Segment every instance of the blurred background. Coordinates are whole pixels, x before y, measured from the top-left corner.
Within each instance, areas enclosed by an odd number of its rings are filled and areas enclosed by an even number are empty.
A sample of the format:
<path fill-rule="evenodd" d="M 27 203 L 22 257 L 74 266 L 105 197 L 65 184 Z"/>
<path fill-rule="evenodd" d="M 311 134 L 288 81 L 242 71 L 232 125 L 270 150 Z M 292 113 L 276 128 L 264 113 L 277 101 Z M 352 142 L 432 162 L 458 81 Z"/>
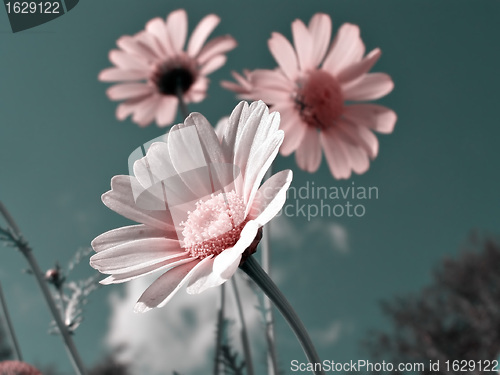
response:
<path fill-rule="evenodd" d="M 338 204 L 362 204 L 366 211 L 363 217 L 280 217 L 271 224 L 273 277 L 306 324 L 322 358 L 343 362 L 368 357 L 359 344 L 371 330 L 390 326 L 377 302 L 417 291 L 430 282 L 433 268 L 446 256 L 456 257 L 473 230 L 494 235 L 499 233 L 500 178 L 498 172 L 500 127 L 498 113 L 500 78 L 498 71 L 500 30 L 498 1 L 422 1 L 315 0 L 284 3 L 277 1 L 162 1 L 110 0 L 80 2 L 71 12 L 51 22 L 13 35 L 5 11 L 0 12 L 0 198 L 15 218 L 44 270 L 59 262 L 65 266 L 78 249 L 88 247 L 93 237 L 130 222 L 102 205 L 100 195 L 109 189 L 111 176 L 128 173 L 127 158 L 135 148 L 166 131 L 153 124 L 143 130 L 129 120 L 118 122 L 115 117 L 116 105 L 104 95 L 108 85 L 97 81 L 98 72 L 109 66 L 108 53 L 120 36 L 139 32 L 148 20 L 182 7 L 187 10 L 191 30 L 206 14 L 215 13 L 223 19 L 212 35 L 231 34 L 240 45 L 228 55 L 227 65 L 212 74 L 207 99 L 188 108 L 202 113 L 214 124 L 238 103 L 233 94 L 220 87 L 220 80 L 231 79 L 231 70 L 275 67 L 266 42 L 274 30 L 291 39 L 290 23 L 298 17 L 306 23 L 316 11 L 331 15 L 335 32 L 343 22 L 358 24 L 368 51 L 379 46 L 384 54 L 373 70 L 389 73 L 396 84 L 393 92 L 378 102 L 397 111 L 398 121 L 393 135 L 379 135 L 380 152 L 366 174 L 339 182 L 330 175 L 325 159 L 317 173 L 311 175 L 296 168 L 294 157 L 277 157 L 274 170 L 290 168 L 295 172 L 292 186 L 377 187 L 379 197 L 365 200 L 339 199 Z M 211 368 L 217 295 L 211 292 L 194 298 L 181 291 L 166 308 L 143 315 L 132 314 L 133 305 L 147 284 L 145 280 L 134 284 L 104 287 L 93 293 L 74 339 L 87 365 L 99 362 L 106 354 L 121 346 L 121 360 L 133 362 L 137 373 L 160 373 L 205 374 Z M 41 366 L 55 365 L 60 371 L 72 371 L 59 337 L 46 335 L 50 317 L 32 276 L 22 272 L 27 266 L 20 252 L 4 247 L 0 249 L 0 278 L 25 360 Z M 279 360 L 285 373 L 290 372 L 290 360 L 305 361 L 302 351 L 282 317 L 275 314 Z M 262 327 L 252 294 L 246 289 L 246 311 L 254 332 Z M 93 272 L 85 258 L 72 274 L 73 279 L 87 277 Z M 264 369 L 265 346 L 255 344 L 254 355 L 258 367 Z M 300 204 L 319 204 L 317 198 L 300 199 Z"/>

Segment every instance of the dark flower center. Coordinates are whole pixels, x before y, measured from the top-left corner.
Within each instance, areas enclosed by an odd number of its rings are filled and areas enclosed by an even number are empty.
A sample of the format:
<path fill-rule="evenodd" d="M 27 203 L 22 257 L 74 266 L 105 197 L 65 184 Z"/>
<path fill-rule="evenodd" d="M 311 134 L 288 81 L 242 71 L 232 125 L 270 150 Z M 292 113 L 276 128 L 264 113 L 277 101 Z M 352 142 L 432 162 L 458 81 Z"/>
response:
<path fill-rule="evenodd" d="M 343 110 L 343 100 L 341 88 L 336 78 L 331 75 L 327 72 L 322 70 L 316 70 L 311 72 L 300 84 L 300 88 L 297 93 L 295 100 L 296 107 L 303 121 L 310 126 L 318 129 L 323 130 L 335 125 L 336 121 L 341 117 Z"/>
<path fill-rule="evenodd" d="M 182 94 L 186 93 L 194 82 L 195 78 L 191 71 L 181 67 L 176 68 L 168 69 L 163 69 L 158 72 L 154 79 L 154 81 L 157 87 L 159 92 L 165 95 L 177 95 L 178 91 Z"/>

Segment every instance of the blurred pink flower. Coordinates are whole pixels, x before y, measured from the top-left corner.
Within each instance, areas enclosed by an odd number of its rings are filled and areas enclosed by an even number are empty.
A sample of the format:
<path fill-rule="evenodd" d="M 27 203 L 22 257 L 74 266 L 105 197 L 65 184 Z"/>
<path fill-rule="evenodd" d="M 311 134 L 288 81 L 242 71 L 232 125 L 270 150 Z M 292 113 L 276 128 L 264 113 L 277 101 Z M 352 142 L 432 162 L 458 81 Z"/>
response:
<path fill-rule="evenodd" d="M 154 119 L 161 128 L 174 122 L 177 111 L 179 90 L 185 103 L 200 102 L 205 98 L 209 81 L 207 76 L 225 64 L 226 60 L 225 54 L 236 47 L 236 41 L 229 35 L 218 37 L 205 44 L 206 40 L 220 21 L 218 16 L 211 14 L 203 18 L 194 30 L 184 51 L 187 35 L 188 24 L 186 11 L 181 9 L 170 13 L 165 21 L 160 18 L 154 18 L 147 23 L 144 30 L 132 36 L 122 36 L 117 42 L 119 49 L 110 51 L 109 59 L 115 66 L 102 71 L 99 75 L 100 81 L 115 82 L 122 82 L 109 88 L 106 93 L 111 100 L 126 100 L 117 107 L 116 116 L 120 121 L 132 114 L 132 120 L 140 126 L 148 126 Z"/>
<path fill-rule="evenodd" d="M 40 371 L 28 364 L 23 362 L 17 361 L 2 361 L 0 364 L 0 375 L 42 375 Z"/>
<path fill-rule="evenodd" d="M 242 102 L 234 110 L 228 120 L 221 121 L 216 132 L 201 113 L 193 113 L 181 124 L 173 126 L 164 142 L 153 143 L 144 157 L 134 163 L 134 176 L 115 176 L 111 182 L 111 190 L 102 196 L 104 204 L 121 215 L 142 224 L 112 230 L 95 238 L 91 245 L 97 253 L 91 257 L 90 264 L 102 273 L 110 275 L 101 284 L 121 283 L 160 270 L 167 271 L 148 287 L 136 304 L 135 311 L 142 312 L 165 305 L 180 288 L 187 283 L 187 293 L 194 294 L 219 285 L 230 279 L 240 264 L 254 252 L 261 236 L 260 228 L 273 218 L 283 206 L 293 173 L 288 170 L 274 174 L 260 186 L 262 179 L 276 156 L 285 134 L 279 128 L 280 117 L 278 113 L 271 113 L 263 102 L 246 103 Z"/>
<path fill-rule="evenodd" d="M 368 171 L 370 160 L 376 158 L 378 151 L 378 141 L 373 132 L 392 133 L 397 117 L 393 110 L 379 105 L 366 103 L 351 104 L 378 99 L 392 91 L 394 85 L 390 76 L 383 73 L 368 73 L 382 53 L 378 47 L 365 56 L 365 49 L 358 26 L 347 23 L 341 26 L 330 48 L 331 20 L 328 15 L 318 13 L 313 16 L 307 26 L 300 20 L 295 20 L 292 24 L 294 47 L 281 33 L 273 33 L 268 43 L 269 48 L 280 68 L 273 70 L 257 70 L 245 73 L 245 77 L 235 76 L 239 83 L 223 82 L 223 86 L 239 94 L 242 98 L 265 101 L 272 109 L 280 112 L 282 117 L 281 126 L 286 135 L 280 152 L 286 156 L 294 152 L 298 166 L 306 171 L 315 172 L 320 166 L 323 148 L 331 172 L 336 179 L 349 178 L 352 171 L 361 174 Z"/>

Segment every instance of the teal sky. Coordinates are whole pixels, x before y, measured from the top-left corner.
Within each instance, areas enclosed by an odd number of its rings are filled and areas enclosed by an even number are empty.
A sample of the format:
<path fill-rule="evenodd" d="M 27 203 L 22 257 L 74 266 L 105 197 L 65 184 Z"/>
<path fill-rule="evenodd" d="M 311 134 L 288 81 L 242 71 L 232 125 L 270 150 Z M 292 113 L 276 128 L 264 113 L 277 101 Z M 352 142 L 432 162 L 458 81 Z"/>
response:
<path fill-rule="evenodd" d="M 367 173 L 344 182 L 333 179 L 324 160 L 318 173 L 311 174 L 298 170 L 293 157 L 277 157 L 274 170 L 293 169 L 296 189 L 308 183 L 328 187 L 378 187 L 378 199 L 359 201 L 367 209 L 364 217 L 287 218 L 276 223 L 272 247 L 279 284 L 312 333 L 338 326 L 338 337 L 318 339 L 321 358 L 341 361 L 363 358 L 357 342 L 371 329 L 386 326 L 377 301 L 417 290 L 430 281 L 431 271 L 444 256 L 457 254 L 472 228 L 498 235 L 500 226 L 499 127 L 498 109 L 500 80 L 498 72 L 500 29 L 500 1 L 482 1 L 316 0 L 285 2 L 275 1 L 194 1 L 82 0 L 71 12 L 45 25 L 12 35 L 5 12 L 0 9 L 0 199 L 14 215 L 43 269 L 49 268 L 57 260 L 65 265 L 78 248 L 89 246 L 91 240 L 101 232 L 128 224 L 127 220 L 107 209 L 99 200 L 114 175 L 127 173 L 127 156 L 137 147 L 165 131 L 153 125 L 143 130 L 128 120 L 120 123 L 114 116 L 116 104 L 109 101 L 104 92 L 109 85 L 96 81 L 99 71 L 110 66 L 107 55 L 118 37 L 140 31 L 148 20 L 182 7 L 189 12 L 190 31 L 205 14 L 216 13 L 223 19 L 213 35 L 231 34 L 240 45 L 228 55 L 228 63 L 212 75 L 207 100 L 189 108 L 202 113 L 214 124 L 238 103 L 233 94 L 219 87 L 220 79 L 230 79 L 230 71 L 276 66 L 265 44 L 273 30 L 291 38 L 290 24 L 297 17 L 307 22 L 315 12 L 326 12 L 332 17 L 335 32 L 344 21 L 358 24 L 368 51 L 379 46 L 384 54 L 373 70 L 389 73 L 395 82 L 395 91 L 379 102 L 397 111 L 398 121 L 393 135 L 379 135 L 380 152 Z M 36 363 L 56 363 L 63 369 L 70 368 L 59 339 L 46 334 L 49 316 L 33 279 L 21 271 L 26 267 L 21 255 L 10 248 L 0 248 L 0 276 L 26 360 Z M 91 296 L 83 325 L 74 337 L 86 363 L 91 364 L 102 356 L 110 314 L 109 294 L 122 289 L 118 286 L 106 286 Z M 277 316 L 278 348 L 283 369 L 289 371 L 289 360 L 304 358 L 281 317 Z M 91 270 L 84 261 L 75 276 L 89 275 Z M 301 204 L 318 204 L 318 200 L 304 199 Z"/>

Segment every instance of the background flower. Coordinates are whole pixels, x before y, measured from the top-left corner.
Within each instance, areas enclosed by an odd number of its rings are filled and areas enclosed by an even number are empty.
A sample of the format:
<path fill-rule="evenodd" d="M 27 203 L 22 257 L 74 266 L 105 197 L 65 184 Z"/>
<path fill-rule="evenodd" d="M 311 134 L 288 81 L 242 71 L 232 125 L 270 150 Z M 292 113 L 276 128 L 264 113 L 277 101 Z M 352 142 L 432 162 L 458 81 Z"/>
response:
<path fill-rule="evenodd" d="M 281 126 L 286 136 L 280 151 L 285 156 L 295 151 L 296 161 L 300 168 L 313 173 L 319 168 L 323 149 L 332 175 L 339 179 L 350 177 L 352 171 L 361 174 L 369 169 L 369 159 L 374 159 L 378 153 L 378 141 L 372 131 L 392 133 L 396 120 L 396 113 L 385 107 L 368 103 L 350 104 L 350 102 L 377 100 L 393 90 L 393 82 L 386 73 L 368 73 L 382 53 L 378 48 L 365 55 L 365 49 L 358 26 L 347 23 L 341 26 L 330 48 L 331 20 L 328 15 L 319 13 L 313 16 L 307 27 L 300 19 L 292 22 L 293 45 L 280 33 L 273 33 L 267 44 L 280 69 L 271 70 L 263 69 L 245 73 L 245 78 L 233 73 L 239 84 L 223 81 L 223 86 L 238 93 L 241 97 L 262 100 L 271 105 L 272 109 L 280 112 L 282 116 Z"/>
<path fill-rule="evenodd" d="M 148 287 L 139 299 L 135 310 L 141 312 L 165 305 L 180 288 L 187 283 L 187 293 L 196 294 L 223 283 L 232 277 L 243 257 L 251 255 L 260 239 L 260 229 L 278 213 L 286 200 L 286 193 L 292 177 L 291 171 L 285 170 L 272 176 L 259 188 L 264 175 L 274 159 L 283 140 L 283 132 L 279 129 L 279 113 L 270 113 L 264 102 L 242 103 L 234 109 L 219 138 L 212 127 L 202 115 L 194 112 L 181 124 L 174 126 L 169 133 L 167 142 L 153 143 L 145 156 L 134 164 L 134 176 L 115 176 L 111 183 L 112 190 L 103 195 L 103 202 L 114 211 L 142 224 L 113 230 L 98 236 L 91 244 L 97 253 L 91 257 L 90 264 L 102 273 L 111 275 L 101 283 L 120 283 L 161 270 L 167 271 Z"/>
<path fill-rule="evenodd" d="M 318 347 L 325 359 L 333 353 L 338 361 L 359 358 L 358 343 L 370 326 L 383 328 L 387 323 L 376 301 L 418 290 L 430 281 L 430 270 L 443 256 L 456 254 L 467 229 L 477 227 L 496 233 L 499 227 L 497 202 L 500 176 L 490 170 L 498 156 L 497 140 L 500 136 L 495 105 L 500 78 L 497 72 L 500 51 L 493 47 L 500 37 L 495 17 L 500 11 L 500 3 L 455 0 L 453 4 L 428 0 L 405 2 L 390 0 L 386 2 L 349 1 L 297 2 L 285 8 L 282 2 L 256 0 L 251 2 L 153 1 L 122 0 L 117 2 L 81 2 L 69 14 L 21 35 L 6 35 L 1 44 L 6 57 L 1 63 L 2 101 L 2 134 L 0 138 L 2 202 L 11 209 L 35 248 L 43 269 L 51 267 L 56 259 L 66 264 L 75 249 L 89 244 L 90 240 L 106 230 L 128 225 L 128 220 L 106 208 L 98 197 L 109 188 L 109 177 L 127 172 L 126 156 L 141 143 L 164 133 L 154 125 L 145 129 L 111 120 L 110 113 L 118 104 L 101 97 L 107 85 L 96 80 L 96 73 L 107 66 L 107 54 L 119 36 L 143 29 L 145 21 L 183 7 L 188 12 L 191 30 L 206 14 L 215 13 L 222 19 L 213 36 L 232 34 L 241 48 L 228 56 L 231 67 L 241 73 L 244 68 L 272 68 L 276 65 L 264 44 L 273 31 L 280 31 L 291 41 L 290 22 L 299 17 L 306 23 L 318 10 L 330 14 L 335 30 L 346 20 L 360 26 L 368 52 L 379 45 L 385 55 L 376 64 L 377 71 L 390 72 L 398 90 L 379 101 L 398 112 L 398 128 L 389 136 L 378 136 L 381 151 L 369 173 L 334 182 L 325 162 L 314 175 L 297 169 L 294 157 L 275 158 L 274 170 L 294 169 L 293 187 L 314 183 L 318 186 L 379 186 L 381 198 L 367 202 L 364 218 L 334 217 L 315 218 L 325 224 L 339 223 L 350 233 L 349 254 L 333 252 L 326 237 L 301 229 L 308 225 L 306 217 L 288 217 L 296 230 L 286 242 L 276 239 L 273 243 L 273 280 L 277 275 L 275 266 L 288 267 L 279 286 L 300 311 L 312 332 L 323 331 L 330 321 L 344 321 L 339 342 Z M 61 372 L 72 373 L 57 336 L 47 337 L 48 312 L 31 277 L 20 272 L 26 263 L 15 251 L 3 251 L 0 275 L 24 355 L 28 363 L 56 363 Z M 125 285 L 101 288 L 89 303 L 82 328 L 74 338 L 87 365 L 99 360 L 107 349 L 103 339 L 110 323 L 108 294 L 121 293 Z M 205 101 L 189 106 L 205 115 L 212 124 L 228 113 L 235 94 L 211 84 Z M 282 365 L 303 356 L 286 324 L 277 318 L 278 349 Z M 310 253 L 287 245 L 296 237 L 323 256 L 321 263 L 310 257 Z M 225 66 L 208 77 L 213 82 L 229 78 Z M 311 294 L 324 302 L 322 310 L 310 303 Z M 179 371 L 183 374 L 206 375 L 206 371 Z M 130 300 L 135 302 L 141 294 L 137 288 Z M 168 347 L 176 343 L 165 339 L 161 345 Z M 278 231 L 273 219 L 270 233 Z M 7 13 L 0 12 L 0 18 L 7 22 Z M 346 283 L 355 274 L 356 282 Z M 151 320 L 150 314 L 138 315 Z"/>
<path fill-rule="evenodd" d="M 211 14 L 203 18 L 194 30 L 184 51 L 188 24 L 186 11 L 182 9 L 170 13 L 164 22 L 161 18 L 154 18 L 146 24 L 145 30 L 131 36 L 122 36 L 117 42 L 119 49 L 109 52 L 109 59 L 116 66 L 103 70 L 99 75 L 99 80 L 113 82 L 123 82 L 109 88 L 106 93 L 111 100 L 126 100 L 117 107 L 116 115 L 119 120 L 123 120 L 130 115 L 139 126 L 147 126 L 154 120 L 161 127 L 171 124 L 175 119 L 178 103 L 178 96 L 182 96 L 184 103 L 199 102 L 205 98 L 209 81 L 207 76 L 225 64 L 226 60 L 225 53 L 236 47 L 236 41 L 229 35 L 216 38 L 205 44 L 207 38 L 220 21 L 218 16 Z"/>
<path fill-rule="evenodd" d="M 26 363 L 18 361 L 4 361 L 0 363 L 0 375 L 41 375 L 41 372 L 37 370 L 37 369 Z"/>

